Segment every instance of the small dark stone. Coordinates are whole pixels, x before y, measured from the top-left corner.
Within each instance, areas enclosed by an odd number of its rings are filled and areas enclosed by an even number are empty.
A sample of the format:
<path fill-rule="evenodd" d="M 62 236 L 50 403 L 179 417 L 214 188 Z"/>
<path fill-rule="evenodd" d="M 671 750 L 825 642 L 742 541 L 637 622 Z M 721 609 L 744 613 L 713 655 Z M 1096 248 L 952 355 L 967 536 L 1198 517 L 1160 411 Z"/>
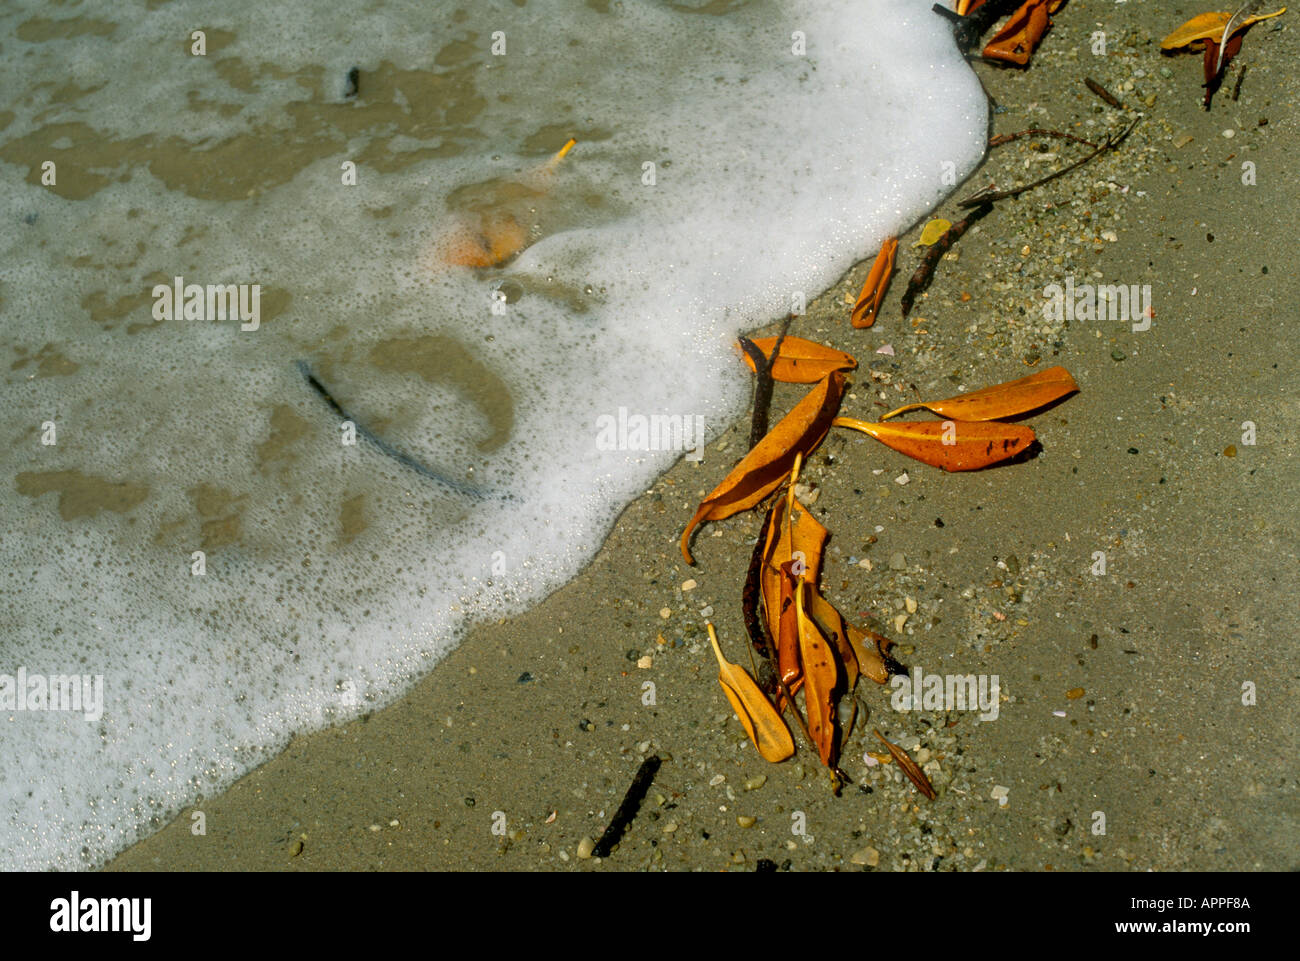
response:
<path fill-rule="evenodd" d="M 464 804 L 468 807 L 474 807 L 476 803 L 475 797 L 470 796 L 464 797 Z"/>
<path fill-rule="evenodd" d="M 530 672 L 524 671 L 517 680 L 517 683 L 522 684 L 533 681 L 534 679 Z"/>
<path fill-rule="evenodd" d="M 756 862 L 755 873 L 775 873 L 777 869 L 776 863 L 769 859 L 761 858 Z"/>
<path fill-rule="evenodd" d="M 945 525 L 941 518 L 936 518 L 934 523 L 936 527 L 943 528 Z"/>
<path fill-rule="evenodd" d="M 353 66 L 348 72 L 346 80 L 346 85 L 344 95 L 345 99 L 355 98 L 359 91 L 359 67 Z"/>
<path fill-rule="evenodd" d="M 1135 455 L 1139 453 L 1138 449 L 1134 447 L 1130 447 L 1127 451 L 1130 455 Z"/>

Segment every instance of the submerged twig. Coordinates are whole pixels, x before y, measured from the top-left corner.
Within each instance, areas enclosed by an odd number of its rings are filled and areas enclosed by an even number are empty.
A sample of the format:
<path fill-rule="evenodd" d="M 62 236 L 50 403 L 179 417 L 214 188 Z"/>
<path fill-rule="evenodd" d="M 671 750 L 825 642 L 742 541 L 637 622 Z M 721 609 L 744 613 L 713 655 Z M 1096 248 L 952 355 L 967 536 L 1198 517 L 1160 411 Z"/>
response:
<path fill-rule="evenodd" d="M 912 308 L 915 297 L 929 286 L 935 269 L 942 256 L 967 229 L 992 209 L 992 203 L 985 203 L 973 211 L 964 219 L 954 224 L 932 245 L 927 249 L 918 267 L 909 281 L 901 302 L 903 315 L 907 316 Z"/>
<path fill-rule="evenodd" d="M 986 206 L 1000 200 L 1014 198 L 1025 192 L 1043 185 L 1064 175 L 1080 167 L 1100 155 L 1120 145 L 1137 124 L 1136 119 L 1117 134 L 1107 139 L 1091 153 L 1083 158 L 1055 172 L 1029 184 L 1006 190 L 993 192 L 981 191 L 959 202 L 959 206 L 966 208 Z"/>
<path fill-rule="evenodd" d="M 1090 77 L 1086 77 L 1084 82 L 1087 87 L 1091 91 L 1110 106 L 1116 109 L 1123 109 L 1123 104 L 1111 94 L 1100 84 Z"/>
<path fill-rule="evenodd" d="M 652 755 L 642 762 L 624 798 L 609 825 L 593 849 L 592 856 L 601 858 L 608 857 L 614 845 L 618 843 L 626 829 L 637 814 L 641 803 L 647 793 L 662 762 L 658 755 Z"/>

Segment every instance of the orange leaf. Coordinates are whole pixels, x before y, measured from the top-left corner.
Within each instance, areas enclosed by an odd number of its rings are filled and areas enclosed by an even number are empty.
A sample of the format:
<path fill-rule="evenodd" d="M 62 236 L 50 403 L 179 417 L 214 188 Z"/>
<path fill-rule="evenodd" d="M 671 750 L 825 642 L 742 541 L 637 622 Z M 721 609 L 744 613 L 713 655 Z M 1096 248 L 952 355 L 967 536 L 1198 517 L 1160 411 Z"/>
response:
<path fill-rule="evenodd" d="M 842 616 L 810 583 L 810 587 L 806 600 L 806 610 L 823 634 L 831 643 L 838 655 L 846 676 L 846 691 L 852 691 L 860 673 L 857 656 L 846 635 L 845 626 Z"/>
<path fill-rule="evenodd" d="M 1023 378 L 987 387 L 940 401 L 905 405 L 882 416 L 882 421 L 912 410 L 927 409 L 943 417 L 968 421 L 986 421 L 1012 417 L 1040 408 L 1080 389 L 1064 366 L 1057 366 Z"/>
<path fill-rule="evenodd" d="M 810 453 L 825 437 L 843 394 L 845 381 L 843 372 L 833 371 L 800 401 L 740 462 L 730 473 L 704 500 L 682 534 L 679 547 L 687 563 L 694 564 L 689 548 L 690 535 L 701 521 L 724 519 L 757 504 L 778 487 L 790 469 L 797 455 Z"/>
<path fill-rule="evenodd" d="M 773 380 L 789 383 L 816 383 L 834 370 L 851 370 L 857 367 L 857 361 L 853 356 L 818 343 L 795 337 L 787 336 L 782 340 L 780 351 L 772 367 Z M 778 337 L 753 339 L 752 343 L 766 356 L 770 356 Z M 742 357 L 751 370 L 755 370 L 754 362 L 747 352 Z"/>
<path fill-rule="evenodd" d="M 802 674 L 799 641 L 799 625 L 796 606 L 799 581 L 793 575 L 790 562 L 780 567 L 780 593 L 777 643 L 779 676 L 793 694 L 802 681 Z"/>
<path fill-rule="evenodd" d="M 765 759 L 774 763 L 782 761 L 792 756 L 795 750 L 793 740 L 787 727 L 774 707 L 748 673 L 738 665 L 729 662 L 722 656 L 713 624 L 706 623 L 714 653 L 719 665 L 718 680 L 748 735 Z"/>
<path fill-rule="evenodd" d="M 800 651 L 804 672 L 805 705 L 808 731 L 818 749 L 820 757 L 826 766 L 832 767 L 835 761 L 836 719 L 834 693 L 838 676 L 836 663 L 830 647 L 815 623 L 805 612 L 803 598 L 809 586 L 801 581 L 795 592 Z"/>
<path fill-rule="evenodd" d="M 1217 43 L 1221 41 L 1232 17 L 1228 12 L 1208 12 L 1193 17 L 1164 38 L 1161 43 L 1161 49 L 1168 50 L 1181 48 L 1202 40 L 1211 40 Z M 1263 15 L 1246 17 L 1239 21 L 1233 30 L 1233 34 L 1258 21 L 1277 16 L 1287 11 L 1284 7 L 1272 13 Z"/>
<path fill-rule="evenodd" d="M 1028 0 L 1014 12 L 1004 26 L 989 42 L 983 50 L 984 57 L 1005 61 L 1022 66 L 1027 65 L 1035 48 L 1051 24 L 1049 13 L 1059 7 L 1061 0 Z"/>
<path fill-rule="evenodd" d="M 852 428 L 867 433 L 888 446 L 925 463 L 950 471 L 959 471 L 979 469 L 1015 456 L 1029 447 L 1036 437 L 1031 429 L 1020 425 L 989 422 L 928 421 L 924 422 L 870 423 L 851 418 L 836 418 L 832 425 Z"/>
<path fill-rule="evenodd" d="M 888 285 L 893 269 L 895 255 L 898 245 L 897 238 L 890 237 L 885 240 L 860 293 L 858 300 L 851 313 L 851 325 L 856 328 L 866 328 L 872 326 Z"/>
<path fill-rule="evenodd" d="M 878 730 L 874 730 L 875 735 L 884 743 L 902 771 L 928 800 L 934 800 L 936 794 L 929 779 L 911 757 L 901 748 L 885 739 Z"/>

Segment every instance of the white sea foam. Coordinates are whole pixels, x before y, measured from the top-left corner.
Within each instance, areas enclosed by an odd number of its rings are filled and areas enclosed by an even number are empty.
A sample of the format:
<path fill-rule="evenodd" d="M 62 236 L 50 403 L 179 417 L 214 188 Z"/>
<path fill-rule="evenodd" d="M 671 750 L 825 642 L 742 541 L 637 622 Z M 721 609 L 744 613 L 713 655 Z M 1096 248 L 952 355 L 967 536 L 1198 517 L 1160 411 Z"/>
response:
<path fill-rule="evenodd" d="M 979 160 L 986 131 L 986 101 L 928 0 L 743 4 L 721 17 L 655 2 L 515 3 L 335 5 L 202 4 L 179 1 L 149 12 L 143 4 L 103 7 L 113 29 L 51 39 L 39 4 L 3 14 L 0 88 L 18 93 L 0 150 L 10 188 L 3 197 L 0 406 L 10 441 L 1 456 L 0 673 L 104 674 L 104 714 L 96 723 L 66 712 L 0 710 L 0 866 L 72 868 L 96 863 L 280 750 L 291 735 L 388 702 L 434 665 L 473 620 L 529 604 L 572 577 L 595 552 L 620 509 L 680 454 L 598 449 L 597 418 L 620 410 L 701 418 L 714 431 L 742 412 L 748 383 L 729 345 L 737 332 L 784 316 L 798 291 L 810 299 L 930 207 Z M 504 268 L 480 271 L 434 263 L 455 217 L 447 198 L 493 177 L 548 189 L 513 206 L 535 242 Z M 179 275 L 194 283 L 258 283 L 293 295 L 288 308 L 249 333 L 230 323 L 176 320 L 150 326 L 152 284 Z M 367 440 L 343 447 L 337 417 L 299 371 L 303 360 L 366 430 L 451 483 L 418 473 Z M 34 183 L 43 150 L 59 163 L 59 185 L 95 173 L 111 183 L 76 200 Z M 465 349 L 467 374 L 428 379 L 400 361 Z M 143 490 L 94 513 L 76 491 L 83 476 Z M 572 132 L 581 142 L 547 178 L 537 167 L 557 145 L 549 131 Z M 75 128 L 42 145 L 41 128 L 69 121 L 96 132 L 84 147 Z M 361 67 L 360 97 L 340 103 L 348 67 Z M 190 57 L 183 39 L 208 30 L 209 55 Z M 67 81 L 84 92 L 51 110 L 52 91 Z M 206 575 L 193 577 L 191 553 L 209 538 Z M 358 186 L 341 186 L 340 164 L 357 161 Z M 492 312 L 495 289 L 510 291 L 504 315 Z M 56 422 L 58 444 L 41 445 L 44 422 Z M 505 33 L 506 56 L 492 56 L 493 31 Z M 447 78 L 431 92 L 420 70 Z M 365 523 L 345 534 L 349 509 Z"/>

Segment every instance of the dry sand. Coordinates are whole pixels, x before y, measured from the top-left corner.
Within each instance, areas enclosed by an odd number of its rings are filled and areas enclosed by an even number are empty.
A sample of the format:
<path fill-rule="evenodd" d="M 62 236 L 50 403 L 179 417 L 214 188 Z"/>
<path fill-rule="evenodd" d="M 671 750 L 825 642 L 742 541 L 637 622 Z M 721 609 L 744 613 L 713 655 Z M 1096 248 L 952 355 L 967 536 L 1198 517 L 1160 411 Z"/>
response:
<path fill-rule="evenodd" d="M 1028 72 L 975 66 L 994 101 L 993 133 L 1048 126 L 1091 138 L 1124 122 L 1082 85 L 1090 74 L 1143 118 L 1123 148 L 999 208 L 961 241 L 908 321 L 897 304 L 916 260 L 916 227 L 901 242 L 898 271 L 875 329 L 851 330 L 843 297 L 857 292 L 868 265 L 860 265 L 800 317 L 793 332 L 852 352 L 862 361 L 842 412 L 855 417 L 1065 364 L 1083 390 L 1031 421 L 1044 448 L 1035 460 L 972 474 L 945 475 L 850 432 L 836 431 L 808 466 L 818 516 L 833 532 L 822 579 L 826 594 L 854 617 L 869 615 L 900 643 L 900 661 L 928 672 L 999 675 L 1002 695 L 998 720 L 980 724 L 972 712 L 894 712 L 886 690 L 862 682 L 870 716 L 849 741 L 843 766 L 855 782 L 835 798 L 812 750 L 776 767 L 759 759 L 724 701 L 703 632 L 706 606 L 733 661 L 745 658 L 739 592 L 760 519 L 751 513 L 705 527 L 695 538 L 696 570 L 683 565 L 675 540 L 698 500 L 741 454 L 749 424 L 738 424 L 710 447 L 703 465 L 681 462 L 624 513 L 599 555 L 579 577 L 526 615 L 479 629 L 397 704 L 351 724 L 297 738 L 283 754 L 115 858 L 109 869 L 355 870 L 360 869 L 753 869 L 764 858 L 793 870 L 1221 870 L 1294 869 L 1300 828 L 1295 737 L 1297 532 L 1295 256 L 1298 54 L 1293 14 L 1253 27 L 1210 113 L 1200 108 L 1200 56 L 1161 57 L 1158 39 L 1201 7 L 1166 3 L 1067 5 Z M 1070 274 L 1077 284 L 1151 284 L 1155 322 L 1143 333 L 1118 320 L 1045 323 L 1042 290 Z M 989 182 L 1037 178 L 1087 151 L 1058 141 L 1032 137 L 996 150 L 954 200 Z M 665 760 L 633 828 L 609 859 L 578 859 L 582 838 L 598 838 L 647 752 Z M 890 766 L 864 763 L 873 725 L 929 761 L 939 798 L 928 803 Z M 777 387 L 776 410 L 789 408 L 803 388 Z M 1090 33 L 1106 30 L 1109 56 L 1090 53 Z M 1107 553 L 1106 575 L 1092 574 L 1095 551 Z M 1243 160 L 1255 164 L 1256 185 L 1242 184 Z M 191 833 L 193 811 L 204 812 L 206 835 Z M 1243 443 L 1243 421 L 1256 425 L 1256 444 Z M 1236 102 L 1230 94 L 1242 66 L 1249 67 Z M 655 705 L 643 704 L 644 682 L 654 682 Z M 951 199 L 937 214 L 959 219 Z"/>

